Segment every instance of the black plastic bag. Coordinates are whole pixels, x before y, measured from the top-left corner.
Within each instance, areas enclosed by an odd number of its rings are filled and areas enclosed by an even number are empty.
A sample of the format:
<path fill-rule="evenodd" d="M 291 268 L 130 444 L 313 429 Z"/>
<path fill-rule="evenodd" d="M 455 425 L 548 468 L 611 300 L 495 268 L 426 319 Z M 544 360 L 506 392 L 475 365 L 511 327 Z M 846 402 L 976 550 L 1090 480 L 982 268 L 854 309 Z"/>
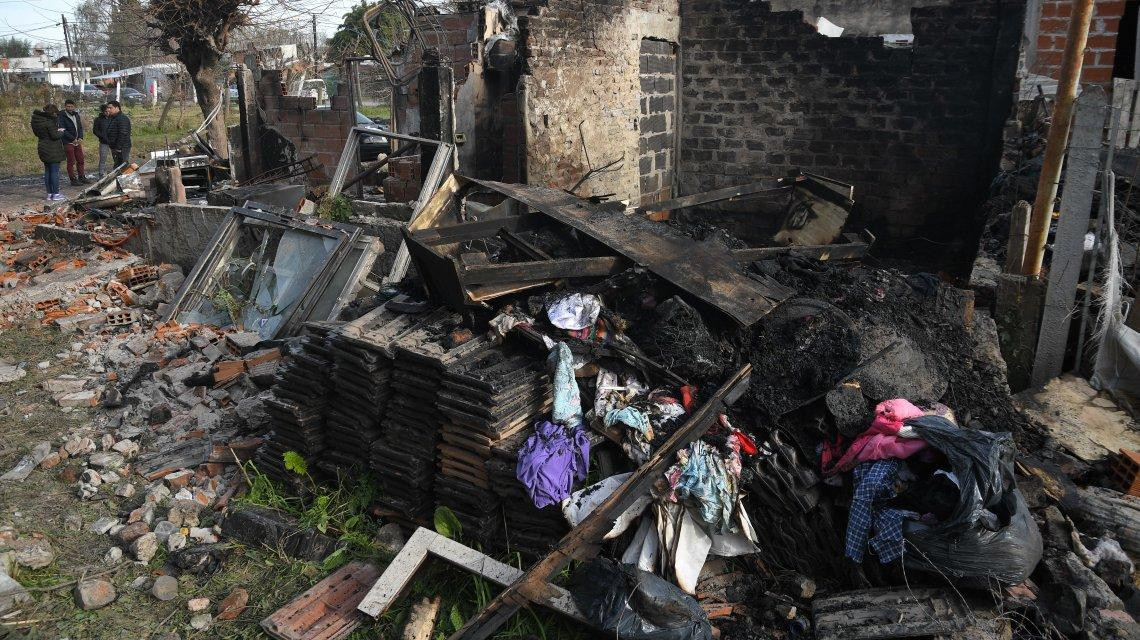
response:
<path fill-rule="evenodd" d="M 673 584 L 651 573 L 604 558 L 598 558 L 579 567 L 570 578 L 570 591 L 578 607 L 588 621 L 611 637 L 619 637 L 625 640 L 712 640 L 712 631 L 706 615 L 695 599 Z"/>
<path fill-rule="evenodd" d="M 904 536 L 910 545 L 905 556 L 907 566 L 960 578 L 984 578 L 1010 584 L 1019 584 L 1031 574 L 1042 556 L 1043 548 L 1040 532 L 1016 486 L 1014 471 L 1014 442 L 1011 434 L 961 428 L 941 416 L 924 416 L 906 421 L 930 446 L 945 454 L 959 482 L 959 499 L 949 518 L 935 526 L 913 521 L 905 523 Z"/>

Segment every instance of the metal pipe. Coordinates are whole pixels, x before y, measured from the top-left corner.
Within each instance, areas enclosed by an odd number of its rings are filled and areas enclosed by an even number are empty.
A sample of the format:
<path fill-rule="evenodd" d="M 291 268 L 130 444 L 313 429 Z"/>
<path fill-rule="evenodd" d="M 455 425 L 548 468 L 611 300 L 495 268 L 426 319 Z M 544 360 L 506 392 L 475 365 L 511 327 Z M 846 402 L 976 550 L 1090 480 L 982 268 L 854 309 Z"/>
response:
<path fill-rule="evenodd" d="M 1040 274 L 1049 227 L 1071 125 L 1073 107 L 1079 83 L 1089 28 L 1094 9 L 1094 0 L 1074 0 L 1065 49 L 1063 55 L 1055 105 L 1031 218 L 1025 258 L 1021 270 L 1022 275 L 1036 276 Z"/>

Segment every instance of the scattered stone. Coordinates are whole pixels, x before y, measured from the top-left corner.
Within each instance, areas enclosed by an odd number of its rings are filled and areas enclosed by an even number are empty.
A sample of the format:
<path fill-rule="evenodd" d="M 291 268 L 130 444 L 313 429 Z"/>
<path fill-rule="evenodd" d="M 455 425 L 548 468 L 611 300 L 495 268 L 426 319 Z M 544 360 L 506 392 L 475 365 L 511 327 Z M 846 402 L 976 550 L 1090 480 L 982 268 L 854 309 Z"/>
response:
<path fill-rule="evenodd" d="M 118 563 L 122 560 L 123 555 L 122 548 L 115 546 L 109 548 L 103 557 L 103 562 L 108 565 L 114 565 Z"/>
<path fill-rule="evenodd" d="M 125 462 L 124 456 L 116 452 L 105 451 L 92 454 L 89 460 L 89 464 L 94 467 L 102 469 L 117 469 L 122 467 Z"/>
<path fill-rule="evenodd" d="M 79 484 L 78 497 L 82 500 L 89 500 L 98 494 L 98 487 L 89 483 L 82 482 Z"/>
<path fill-rule="evenodd" d="M 201 504 L 193 500 L 176 499 L 172 503 L 167 519 L 175 525 L 179 527 L 196 527 L 199 523 L 199 515 L 202 508 Z"/>
<path fill-rule="evenodd" d="M 133 541 L 130 548 L 131 552 L 139 562 L 148 563 L 153 559 L 158 549 L 158 541 L 155 533 L 146 533 Z"/>
<path fill-rule="evenodd" d="M 104 433 L 100 441 L 100 444 L 102 451 L 107 451 L 111 449 L 115 442 L 114 437 L 108 433 Z"/>
<path fill-rule="evenodd" d="M 150 579 L 146 575 L 143 575 L 138 577 L 131 583 L 131 587 L 135 589 L 140 591 L 144 591 L 149 590 L 150 584 Z"/>
<path fill-rule="evenodd" d="M 215 619 L 224 621 L 236 619 L 243 612 L 247 605 L 249 598 L 248 590 L 238 587 L 233 589 L 229 595 L 219 604 L 219 612 Z"/>
<path fill-rule="evenodd" d="M 172 631 L 168 631 L 152 637 L 155 639 L 153 640 L 181 640 L 181 637 L 176 633 Z"/>
<path fill-rule="evenodd" d="M 57 397 L 56 400 L 61 407 L 70 407 L 74 408 L 87 407 L 94 407 L 98 403 L 99 393 L 97 390 L 86 390 L 78 392 L 65 394 Z"/>
<path fill-rule="evenodd" d="M 110 581 L 103 579 L 92 579 L 83 581 L 76 585 L 74 595 L 77 606 L 87 611 L 101 608 L 110 604 L 116 599 L 116 593 L 114 587 Z"/>
<path fill-rule="evenodd" d="M 116 490 L 115 495 L 122 498 L 130 498 L 134 496 L 136 492 L 136 488 L 132 483 L 127 482 L 120 485 Z"/>
<path fill-rule="evenodd" d="M 0 569 L 0 614 L 4 614 L 14 609 L 19 605 L 31 600 L 31 596 L 23 586 Z"/>
<path fill-rule="evenodd" d="M 14 560 L 17 565 L 31 569 L 39 569 L 49 565 L 55 560 L 55 555 L 47 540 L 19 540 L 12 550 Z"/>
<path fill-rule="evenodd" d="M 179 470 L 166 475 L 163 480 L 171 490 L 176 491 L 187 486 L 193 474 L 188 470 Z"/>
<path fill-rule="evenodd" d="M 97 487 L 103 483 L 102 475 L 94 469 L 85 469 L 81 476 L 82 482 Z"/>
<path fill-rule="evenodd" d="M 123 398 L 122 394 L 118 387 L 113 385 L 108 385 L 104 388 L 104 392 L 102 398 L 102 405 L 106 408 L 113 408 L 121 406 Z"/>
<path fill-rule="evenodd" d="M 165 542 L 168 536 L 178 531 L 178 526 L 168 520 L 161 520 L 156 524 L 153 532 L 158 538 L 160 542 Z"/>
<path fill-rule="evenodd" d="M 172 413 L 170 407 L 164 403 L 151 408 L 148 418 L 149 423 L 153 425 L 164 423 L 172 417 Z"/>
<path fill-rule="evenodd" d="M 213 621 L 211 615 L 208 613 L 201 613 L 191 617 L 190 622 L 190 626 L 197 631 L 205 631 L 211 628 Z"/>
<path fill-rule="evenodd" d="M 139 522 L 145 522 L 149 527 L 154 521 L 154 508 L 152 505 L 143 505 L 133 510 L 129 515 L 127 521 L 128 523 Z"/>
<path fill-rule="evenodd" d="M 105 471 L 101 473 L 103 480 L 104 484 L 113 484 L 118 482 L 121 478 L 120 474 L 113 471 Z"/>
<path fill-rule="evenodd" d="M 187 601 L 187 607 L 190 612 L 196 613 L 206 611 L 209 606 L 210 602 L 209 598 L 202 597 L 198 598 L 194 598 Z"/>
<path fill-rule="evenodd" d="M 49 469 L 58 465 L 63 459 L 58 452 L 52 452 L 42 461 L 39 466 L 44 469 Z"/>
<path fill-rule="evenodd" d="M 138 521 L 126 525 L 123 529 L 119 531 L 116 537 L 124 544 L 128 544 L 133 542 L 137 539 L 149 532 L 149 527 L 146 522 Z"/>
<path fill-rule="evenodd" d="M 148 488 L 146 501 L 160 507 L 171 499 L 171 491 L 163 484 L 157 483 Z"/>
<path fill-rule="evenodd" d="M 10 470 L 6 473 L 0 476 L 0 481 L 22 481 L 26 479 L 36 467 L 52 453 L 52 446 L 50 442 L 43 441 L 37 444 L 30 453 L 26 455 Z"/>
<path fill-rule="evenodd" d="M 185 547 L 187 543 L 187 539 L 186 536 L 179 532 L 175 532 L 168 535 L 166 539 L 167 550 L 171 552 L 177 551 Z"/>
<path fill-rule="evenodd" d="M 4 363 L 0 363 L 0 384 L 10 383 L 23 378 L 27 373 L 24 369 L 16 365 Z"/>
<path fill-rule="evenodd" d="M 406 538 L 400 527 L 397 523 L 388 523 L 381 527 L 374 538 L 374 544 L 379 548 L 384 551 L 394 554 L 398 553 L 402 548 L 406 542 Z"/>
<path fill-rule="evenodd" d="M 164 575 L 156 578 L 151 589 L 151 594 L 160 601 L 168 601 L 174 599 L 178 594 L 178 582 L 173 576 Z"/>
<path fill-rule="evenodd" d="M 219 538 L 212 530 L 207 528 L 191 527 L 189 531 L 189 537 L 197 542 L 209 544 L 218 542 Z"/>
<path fill-rule="evenodd" d="M 139 445 L 135 442 L 131 440 L 124 439 L 117 442 L 112 446 L 113 450 L 123 455 L 125 458 L 130 459 L 136 456 L 140 449 Z"/>

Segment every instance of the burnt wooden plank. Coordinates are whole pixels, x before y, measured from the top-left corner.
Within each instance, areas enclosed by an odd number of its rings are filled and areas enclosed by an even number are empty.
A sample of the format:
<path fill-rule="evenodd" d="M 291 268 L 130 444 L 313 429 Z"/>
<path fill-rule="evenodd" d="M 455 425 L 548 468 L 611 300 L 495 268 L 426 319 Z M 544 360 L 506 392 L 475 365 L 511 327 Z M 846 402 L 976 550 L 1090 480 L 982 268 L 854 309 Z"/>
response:
<path fill-rule="evenodd" d="M 797 182 L 804 179 L 799 176 L 793 177 L 766 179 L 743 185 L 724 188 L 647 204 L 637 208 L 636 213 L 657 212 L 668 211 L 728 200 L 765 192 L 782 191 L 791 187 Z"/>
<path fill-rule="evenodd" d="M 751 248 L 732 250 L 732 254 L 738 262 L 749 262 L 768 259 L 787 253 L 794 253 L 823 261 L 831 261 L 862 258 L 867 255 L 871 247 L 871 243 L 863 240 L 852 234 L 846 234 L 850 241 L 843 244 L 769 247 Z"/>
<path fill-rule="evenodd" d="M 620 272 L 628 263 L 619 257 L 607 256 L 606 257 L 576 258 L 493 264 L 465 265 L 460 267 L 460 275 L 464 284 L 483 284 L 516 283 L 573 277 L 609 276 Z"/>
<path fill-rule="evenodd" d="M 670 234 L 661 226 L 639 216 L 628 216 L 609 207 L 595 205 L 566 193 L 544 187 L 473 180 L 479 184 L 504 194 L 603 243 L 618 253 L 639 264 L 693 296 L 704 301 L 744 326 L 752 325 L 793 293 L 789 289 L 772 284 L 763 284 L 750 279 L 738 268 L 732 255 L 727 249 L 695 243 L 691 239 Z"/>
<path fill-rule="evenodd" d="M 412 231 L 413 237 L 424 244 L 433 245 L 454 243 L 484 238 L 494 235 L 504 229 L 513 232 L 534 230 L 541 227 L 546 221 L 543 217 L 528 214 L 495 219 L 461 223 L 440 227 L 433 227 Z"/>

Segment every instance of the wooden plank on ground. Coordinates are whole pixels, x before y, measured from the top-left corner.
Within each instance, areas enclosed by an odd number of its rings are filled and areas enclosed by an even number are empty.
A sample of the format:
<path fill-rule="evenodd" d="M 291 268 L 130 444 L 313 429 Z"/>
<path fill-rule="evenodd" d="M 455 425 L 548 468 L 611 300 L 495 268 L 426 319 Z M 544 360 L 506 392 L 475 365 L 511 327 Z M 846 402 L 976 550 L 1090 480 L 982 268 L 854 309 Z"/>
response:
<path fill-rule="evenodd" d="M 662 212 L 735 199 L 764 192 L 779 191 L 792 187 L 797 180 L 803 180 L 801 176 L 785 178 L 766 179 L 743 185 L 724 188 L 658 202 L 649 203 L 637 208 L 636 213 L 643 214 L 649 212 Z"/>
<path fill-rule="evenodd" d="M 735 263 L 735 259 L 727 249 L 694 242 L 688 238 L 670 234 L 663 226 L 638 216 L 628 216 L 609 207 L 595 205 L 564 192 L 543 187 L 473 180 L 479 184 L 510 197 L 605 244 L 618 253 L 639 264 L 693 296 L 707 303 L 744 326 L 751 326 L 793 293 L 780 285 L 759 283 L 747 277 Z"/>

